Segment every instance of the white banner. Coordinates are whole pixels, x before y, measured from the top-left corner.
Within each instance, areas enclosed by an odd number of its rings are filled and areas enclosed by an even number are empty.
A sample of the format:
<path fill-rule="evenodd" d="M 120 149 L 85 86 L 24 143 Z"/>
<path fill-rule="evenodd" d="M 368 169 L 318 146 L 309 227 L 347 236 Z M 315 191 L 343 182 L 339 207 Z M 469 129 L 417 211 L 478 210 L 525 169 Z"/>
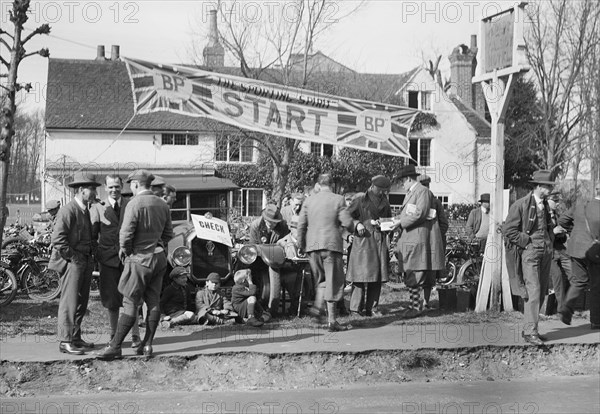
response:
<path fill-rule="evenodd" d="M 333 96 L 313 91 L 289 87 L 251 79 L 200 70 L 183 66 L 171 66 L 136 60 L 125 59 L 131 80 L 136 114 L 142 114 L 163 111 L 198 117 L 207 117 L 248 130 L 300 140 L 337 145 L 410 158 L 408 134 L 412 123 L 419 110 L 387 104 Z"/>
<path fill-rule="evenodd" d="M 200 215 L 191 214 L 191 218 L 196 232 L 196 237 L 224 244 L 230 247 L 233 247 L 228 225 L 227 222 L 214 217 L 209 219 L 204 216 Z"/>

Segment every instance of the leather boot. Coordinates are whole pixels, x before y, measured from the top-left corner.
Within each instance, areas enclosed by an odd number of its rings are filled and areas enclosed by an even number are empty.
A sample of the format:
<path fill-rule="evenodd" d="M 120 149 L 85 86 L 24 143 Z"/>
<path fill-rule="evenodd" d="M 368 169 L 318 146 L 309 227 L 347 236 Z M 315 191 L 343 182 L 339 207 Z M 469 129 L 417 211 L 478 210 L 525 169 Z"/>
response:
<path fill-rule="evenodd" d="M 130 315 L 121 314 L 118 321 L 115 334 L 108 345 L 97 355 L 97 359 L 110 360 L 122 357 L 121 345 L 133 325 L 136 321 L 136 317 L 128 316 Z"/>
<path fill-rule="evenodd" d="M 144 338 L 142 342 L 135 352 L 139 355 L 144 355 L 148 357 L 152 357 L 153 353 L 152 343 L 158 326 L 160 321 L 160 310 L 151 310 L 148 314 L 146 321 L 146 329 Z"/>

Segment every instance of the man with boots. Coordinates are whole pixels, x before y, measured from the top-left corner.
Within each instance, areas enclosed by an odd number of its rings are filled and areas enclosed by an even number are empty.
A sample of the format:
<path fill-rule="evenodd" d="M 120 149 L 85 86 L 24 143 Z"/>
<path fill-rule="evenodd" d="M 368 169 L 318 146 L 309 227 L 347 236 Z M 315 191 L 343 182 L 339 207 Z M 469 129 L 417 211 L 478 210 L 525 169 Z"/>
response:
<path fill-rule="evenodd" d="M 115 335 L 107 346 L 98 354 L 97 359 L 111 360 L 122 356 L 121 345 L 126 335 L 137 320 L 138 308 L 144 300 L 148 308 L 147 326 L 144 339 L 136 351 L 137 355 L 153 356 L 152 342 L 160 320 L 160 294 L 163 276 L 167 266 L 166 250 L 168 241 L 172 238 L 173 232 L 169 208 L 167 204 L 149 190 L 155 177 L 147 170 L 137 170 L 130 174 L 128 178 L 134 197 L 130 200 L 126 210 L 119 236 L 120 246 L 119 256 L 125 265 L 119 284 L 119 291 L 123 296 L 123 312 L 119 318 Z"/>
<path fill-rule="evenodd" d="M 110 335 L 111 339 L 115 335 L 119 314 L 119 310 L 122 305 L 122 297 L 118 290 L 118 285 L 123 269 L 123 265 L 119 259 L 119 233 L 127 202 L 121 195 L 123 184 L 120 176 L 110 174 L 105 177 L 105 189 L 107 193 L 107 197 L 104 203 L 97 203 L 90 209 L 93 239 L 98 241 L 98 245 L 96 257 L 99 265 L 99 288 L 102 305 L 106 308 L 109 316 Z M 139 327 L 135 323 L 132 333 L 132 347 L 137 348 L 141 341 L 139 334 Z"/>
<path fill-rule="evenodd" d="M 343 296 L 344 282 L 343 257 L 343 242 L 340 230 L 340 226 L 353 229 L 353 220 L 346 208 L 344 197 L 331 192 L 331 174 L 322 174 L 318 179 L 316 187 L 319 191 L 305 201 L 298 220 L 298 239 L 299 253 L 308 253 L 311 269 L 317 282 L 315 303 L 316 313 L 321 312 L 323 300 L 327 301 L 328 323 L 328 332 L 334 332 L 347 330 L 349 326 L 341 326 L 336 319 L 337 303 Z"/>

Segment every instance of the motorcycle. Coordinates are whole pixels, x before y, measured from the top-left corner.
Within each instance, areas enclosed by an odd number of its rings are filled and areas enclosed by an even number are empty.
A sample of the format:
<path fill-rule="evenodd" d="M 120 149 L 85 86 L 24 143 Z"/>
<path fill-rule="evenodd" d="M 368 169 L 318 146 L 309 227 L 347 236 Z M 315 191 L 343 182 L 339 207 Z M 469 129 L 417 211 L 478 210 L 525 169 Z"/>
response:
<path fill-rule="evenodd" d="M 48 257 L 43 249 L 35 239 L 28 242 L 24 242 L 11 244 L 10 248 L 3 250 L 0 256 L 0 261 L 3 274 L 3 280 L 2 287 L 3 291 L 2 298 L 2 305 L 6 305 L 13 300 L 19 287 L 26 292 L 31 299 L 39 301 L 47 301 L 56 298 L 60 293 L 60 275 L 56 271 L 48 269 Z M 14 280 L 10 277 L 10 273 L 15 276 Z"/>
<path fill-rule="evenodd" d="M 457 238 L 450 237 L 447 244 L 445 258 L 446 256 L 446 270 L 438 280 L 438 284 L 447 285 L 453 284 L 458 285 L 476 285 L 478 281 L 483 259 L 480 249 L 479 241 L 473 241 L 471 242 Z"/>
<path fill-rule="evenodd" d="M 4 249 L 9 247 L 13 244 L 29 241 L 33 239 L 34 235 L 34 231 L 33 226 L 24 225 L 26 226 L 14 223 L 4 228 L 3 236 L 2 240 L 1 249 Z"/>

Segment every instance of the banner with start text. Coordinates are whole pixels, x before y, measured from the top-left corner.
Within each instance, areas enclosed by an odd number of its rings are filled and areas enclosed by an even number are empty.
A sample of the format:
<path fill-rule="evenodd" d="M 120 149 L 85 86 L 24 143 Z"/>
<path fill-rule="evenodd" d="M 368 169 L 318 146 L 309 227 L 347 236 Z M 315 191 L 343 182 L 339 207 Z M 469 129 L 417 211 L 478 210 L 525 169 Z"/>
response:
<path fill-rule="evenodd" d="M 247 78 L 228 75 L 181 66 L 173 66 L 137 60 L 125 59 L 132 85 L 136 114 L 146 114 L 154 112 L 165 111 L 196 117 L 205 117 L 252 131 L 306 141 L 350 147 L 380 153 L 410 158 L 408 132 L 419 110 L 387 104 L 333 96 L 313 91 L 289 87 Z"/>

